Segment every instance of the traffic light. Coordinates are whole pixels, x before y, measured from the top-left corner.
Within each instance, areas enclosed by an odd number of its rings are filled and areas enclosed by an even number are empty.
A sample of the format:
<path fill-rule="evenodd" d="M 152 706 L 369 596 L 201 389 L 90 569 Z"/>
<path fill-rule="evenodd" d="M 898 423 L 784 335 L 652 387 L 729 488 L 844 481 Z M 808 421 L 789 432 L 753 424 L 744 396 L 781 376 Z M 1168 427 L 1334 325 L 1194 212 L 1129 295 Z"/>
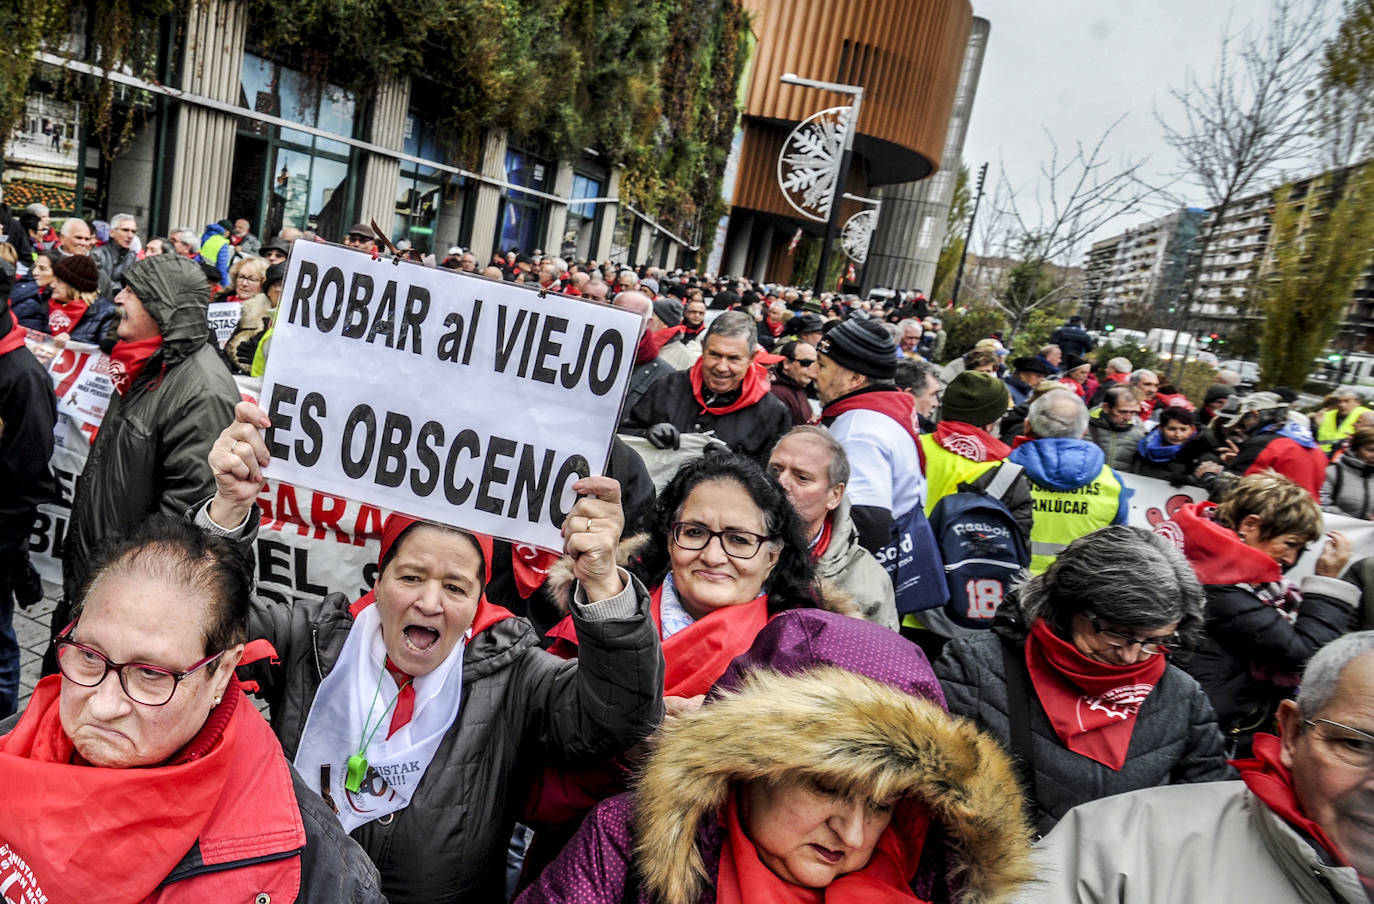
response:
<path fill-rule="evenodd" d="M 1112 332 L 1115 328 L 1113 324 L 1108 323 L 1104 325 L 1103 330 L 1105 332 Z"/>

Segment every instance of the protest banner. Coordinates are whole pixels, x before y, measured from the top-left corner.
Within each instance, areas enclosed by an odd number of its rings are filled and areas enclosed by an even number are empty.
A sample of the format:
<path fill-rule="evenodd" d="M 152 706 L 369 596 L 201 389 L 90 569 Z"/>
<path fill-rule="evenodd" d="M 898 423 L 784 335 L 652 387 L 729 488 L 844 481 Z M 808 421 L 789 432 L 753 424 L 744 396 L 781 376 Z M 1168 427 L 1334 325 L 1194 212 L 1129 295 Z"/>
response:
<path fill-rule="evenodd" d="M 242 304 L 236 301 L 210 302 L 207 313 L 207 320 L 210 331 L 215 336 L 218 346 L 222 348 L 238 327 L 242 310 Z"/>
<path fill-rule="evenodd" d="M 265 434 L 274 479 L 543 548 L 561 549 L 561 522 L 574 501 L 573 482 L 604 469 L 643 321 L 635 313 L 448 271 L 378 259 L 330 244 L 298 243 L 291 256 L 262 391 L 262 404 L 274 422 Z"/>

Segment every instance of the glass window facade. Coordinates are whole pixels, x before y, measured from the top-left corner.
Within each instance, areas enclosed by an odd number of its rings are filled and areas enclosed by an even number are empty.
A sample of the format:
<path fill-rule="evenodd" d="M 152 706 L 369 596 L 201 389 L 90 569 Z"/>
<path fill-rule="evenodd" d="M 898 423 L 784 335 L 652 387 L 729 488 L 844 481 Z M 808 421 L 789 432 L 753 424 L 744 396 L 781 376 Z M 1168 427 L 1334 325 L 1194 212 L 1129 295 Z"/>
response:
<path fill-rule="evenodd" d="M 316 232 L 326 239 L 338 240 L 350 224 L 355 187 L 349 173 L 358 171 L 355 154 L 347 144 L 286 127 L 272 126 L 241 118 L 234 164 L 233 216 L 246 216 L 260 227 L 259 235 L 276 235 L 285 225 Z M 251 53 L 245 53 L 241 81 L 241 103 L 247 108 L 352 138 L 357 130 L 357 100 L 351 93 L 332 85 L 312 86 L 303 73 Z"/>
<path fill-rule="evenodd" d="M 435 236 L 445 188 L 452 176 L 436 168 L 402 160 L 391 237 L 393 241 L 408 240 L 416 248 L 442 256 L 446 248 L 439 247 Z M 414 111 L 407 115 L 403 146 L 404 153 L 441 163 L 447 162 L 435 128 Z"/>
<path fill-rule="evenodd" d="M 600 205 L 571 203 L 569 207 L 560 253 L 564 258 L 585 260 L 591 257 L 598 242 L 597 217 Z M 577 199 L 602 197 L 604 186 L 602 182 L 581 173 L 574 173 L 571 198 Z"/>
<path fill-rule="evenodd" d="M 498 247 L 502 252 L 514 249 L 527 254 L 537 249 L 542 250 L 542 239 L 547 213 L 547 203 L 542 199 L 512 188 L 507 190 L 501 204 L 498 227 Z M 548 192 L 552 176 L 552 167 L 549 162 L 515 149 L 507 149 L 505 179 L 514 185 Z"/>

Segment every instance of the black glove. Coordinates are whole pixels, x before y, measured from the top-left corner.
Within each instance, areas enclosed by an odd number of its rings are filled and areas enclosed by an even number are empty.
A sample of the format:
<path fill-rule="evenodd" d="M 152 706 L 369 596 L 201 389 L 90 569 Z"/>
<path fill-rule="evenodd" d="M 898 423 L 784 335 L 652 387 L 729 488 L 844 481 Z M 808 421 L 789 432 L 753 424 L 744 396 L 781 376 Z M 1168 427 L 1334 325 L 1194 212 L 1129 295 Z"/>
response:
<path fill-rule="evenodd" d="M 259 332 L 240 343 L 235 350 L 235 358 L 246 374 L 251 369 L 256 352 L 264 334 Z"/>
<path fill-rule="evenodd" d="M 7 556 L 4 578 L 16 602 L 20 608 L 26 609 L 43 599 L 43 589 L 40 577 L 29 561 L 26 543 L 14 550 L 12 555 Z"/>
<path fill-rule="evenodd" d="M 665 422 L 653 425 L 647 432 L 647 438 L 656 448 L 676 450 L 680 448 L 680 432 L 673 424 Z"/>

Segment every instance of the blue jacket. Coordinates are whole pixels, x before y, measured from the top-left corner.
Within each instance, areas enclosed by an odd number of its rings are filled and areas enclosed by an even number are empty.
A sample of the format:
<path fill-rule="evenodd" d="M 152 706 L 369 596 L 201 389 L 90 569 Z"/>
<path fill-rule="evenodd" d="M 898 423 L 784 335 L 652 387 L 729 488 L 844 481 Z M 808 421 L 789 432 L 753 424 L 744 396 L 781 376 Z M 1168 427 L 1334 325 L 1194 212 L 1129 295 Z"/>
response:
<path fill-rule="evenodd" d="M 1007 459 L 1021 465 L 1033 483 L 1058 491 L 1076 490 L 1087 485 L 1100 475 L 1105 464 L 1105 455 L 1098 446 L 1088 440 L 1065 438 L 1047 438 L 1024 443 L 1015 449 Z M 1125 485 L 1115 470 L 1108 469 L 1123 487 L 1114 524 L 1126 524 L 1129 508 L 1129 499 L 1133 491 Z"/>
<path fill-rule="evenodd" d="M 9 304 L 20 325 L 32 329 L 39 330 L 46 333 L 48 329 L 48 302 L 47 293 L 41 293 L 37 282 L 27 276 L 17 281 L 10 296 Z"/>

